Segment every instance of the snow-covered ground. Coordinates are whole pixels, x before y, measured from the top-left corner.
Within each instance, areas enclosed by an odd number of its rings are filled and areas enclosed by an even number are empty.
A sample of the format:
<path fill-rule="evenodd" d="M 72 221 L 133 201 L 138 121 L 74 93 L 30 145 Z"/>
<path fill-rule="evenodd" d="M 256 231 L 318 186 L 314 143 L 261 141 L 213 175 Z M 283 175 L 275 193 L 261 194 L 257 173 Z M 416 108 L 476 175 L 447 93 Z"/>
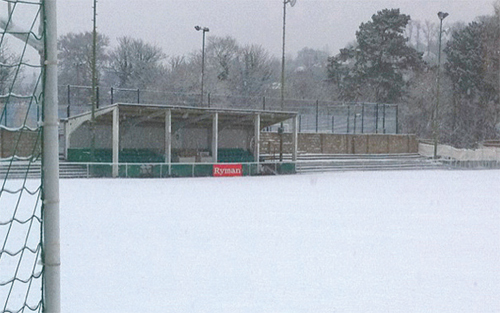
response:
<path fill-rule="evenodd" d="M 500 171 L 425 171 L 357 172 L 265 177 L 172 179 L 85 179 L 61 180 L 62 274 L 62 311 L 74 313 L 201 312 L 316 312 L 454 312 L 500 312 Z"/>

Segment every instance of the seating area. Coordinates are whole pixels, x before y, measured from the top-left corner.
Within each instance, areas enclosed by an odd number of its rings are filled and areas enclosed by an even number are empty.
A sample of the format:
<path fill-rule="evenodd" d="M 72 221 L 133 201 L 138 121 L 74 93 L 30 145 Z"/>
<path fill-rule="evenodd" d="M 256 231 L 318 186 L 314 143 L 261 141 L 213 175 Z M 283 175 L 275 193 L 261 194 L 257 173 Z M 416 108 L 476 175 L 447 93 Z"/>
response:
<path fill-rule="evenodd" d="M 221 163 L 237 163 L 254 162 L 254 158 L 252 153 L 250 151 L 242 149 L 243 148 L 220 148 L 222 149 L 218 149 L 218 161 Z"/>
<path fill-rule="evenodd" d="M 72 162 L 91 162 L 92 157 L 91 156 L 91 148 L 71 148 L 67 150 L 67 161 Z M 94 149 L 94 162 L 104 162 L 108 163 L 112 162 L 112 153 L 111 149 Z"/>
<path fill-rule="evenodd" d="M 163 154 L 158 154 L 157 152 L 147 149 L 124 149 L 120 151 L 119 160 L 120 163 L 163 163 L 165 159 Z"/>
<path fill-rule="evenodd" d="M 149 149 L 120 149 L 119 162 L 122 163 L 164 163 L 165 161 L 164 155 Z M 222 148 L 218 150 L 218 163 L 241 163 L 254 162 L 253 154 L 249 151 L 241 148 Z M 70 162 L 91 162 L 91 150 L 88 148 L 72 148 L 68 150 L 68 155 L 67 160 Z M 94 162 L 111 163 L 112 161 L 112 149 L 94 149 Z M 173 160 L 179 160 L 178 151 L 173 151 Z"/>
<path fill-rule="evenodd" d="M 164 163 L 164 156 L 153 151 L 148 149 L 124 149 L 120 150 L 119 161 L 121 163 Z M 68 149 L 68 156 L 67 158 L 69 162 L 91 162 L 91 150 L 88 148 L 83 148 L 79 149 Z M 94 162 L 112 163 L 112 149 L 94 149 Z"/>

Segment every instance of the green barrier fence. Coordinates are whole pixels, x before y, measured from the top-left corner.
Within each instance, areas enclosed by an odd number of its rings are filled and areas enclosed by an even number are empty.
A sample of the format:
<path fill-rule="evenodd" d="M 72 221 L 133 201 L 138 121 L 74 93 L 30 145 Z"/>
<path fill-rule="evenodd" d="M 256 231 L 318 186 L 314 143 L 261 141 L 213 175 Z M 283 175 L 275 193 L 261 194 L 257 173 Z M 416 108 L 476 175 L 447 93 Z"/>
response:
<path fill-rule="evenodd" d="M 173 163 L 169 164 L 163 163 L 118 163 L 118 178 L 156 178 L 179 177 L 209 177 L 213 176 L 213 163 Z M 69 162 L 65 162 L 61 169 L 61 174 L 65 177 L 109 178 L 113 177 L 113 164 L 100 162 L 77 162 L 73 163 Z M 296 172 L 295 167 L 295 163 L 289 162 L 277 163 L 241 163 L 242 176 L 248 176 L 274 174 L 293 174 Z M 64 166 L 71 168 L 71 172 L 64 172 Z M 272 169 L 270 172 L 265 169 Z"/>

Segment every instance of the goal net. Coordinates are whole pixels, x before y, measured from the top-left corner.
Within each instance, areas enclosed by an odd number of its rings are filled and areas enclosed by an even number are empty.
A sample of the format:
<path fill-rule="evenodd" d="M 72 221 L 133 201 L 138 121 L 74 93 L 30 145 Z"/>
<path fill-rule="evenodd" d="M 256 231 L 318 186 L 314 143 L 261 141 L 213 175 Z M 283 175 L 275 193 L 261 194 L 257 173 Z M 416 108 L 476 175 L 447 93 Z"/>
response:
<path fill-rule="evenodd" d="M 46 145 L 53 140 L 53 129 L 57 127 L 57 118 L 47 109 L 48 105 L 57 107 L 57 101 L 52 97 L 53 91 L 47 91 L 47 85 L 53 85 L 53 73 L 56 68 L 53 52 L 48 50 L 48 43 L 53 41 L 47 31 L 47 25 L 53 25 L 52 16 L 48 9 L 55 11 L 55 0 L 0 0 L 0 165 L 0 307 L 3 312 L 57 312 L 59 304 L 47 303 L 46 295 L 55 292 L 52 285 L 47 293 L 47 280 L 51 283 L 58 280 L 59 274 L 54 275 L 53 267 L 58 269 L 58 245 L 54 250 L 54 238 L 58 238 L 58 221 L 50 223 L 57 233 L 47 236 L 46 225 L 47 216 L 54 217 L 54 208 L 58 209 L 58 183 L 52 169 L 59 164 L 51 159 L 58 151 L 46 153 L 45 149 L 57 149 L 57 134 L 54 143 Z M 52 256 L 47 256 L 47 242 L 52 250 Z M 47 187 L 47 176 L 52 181 Z"/>

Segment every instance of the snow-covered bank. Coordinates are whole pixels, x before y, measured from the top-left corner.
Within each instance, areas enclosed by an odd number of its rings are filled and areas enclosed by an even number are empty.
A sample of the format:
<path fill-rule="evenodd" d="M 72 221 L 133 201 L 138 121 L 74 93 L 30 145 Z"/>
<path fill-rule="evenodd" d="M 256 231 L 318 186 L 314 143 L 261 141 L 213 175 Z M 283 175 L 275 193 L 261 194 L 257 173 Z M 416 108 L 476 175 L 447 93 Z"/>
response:
<path fill-rule="evenodd" d="M 349 312 L 500 312 L 500 171 L 399 171 L 395 172 L 358 172 L 268 177 L 169 179 L 61 180 L 62 269 L 63 312 L 83 312 Z"/>

